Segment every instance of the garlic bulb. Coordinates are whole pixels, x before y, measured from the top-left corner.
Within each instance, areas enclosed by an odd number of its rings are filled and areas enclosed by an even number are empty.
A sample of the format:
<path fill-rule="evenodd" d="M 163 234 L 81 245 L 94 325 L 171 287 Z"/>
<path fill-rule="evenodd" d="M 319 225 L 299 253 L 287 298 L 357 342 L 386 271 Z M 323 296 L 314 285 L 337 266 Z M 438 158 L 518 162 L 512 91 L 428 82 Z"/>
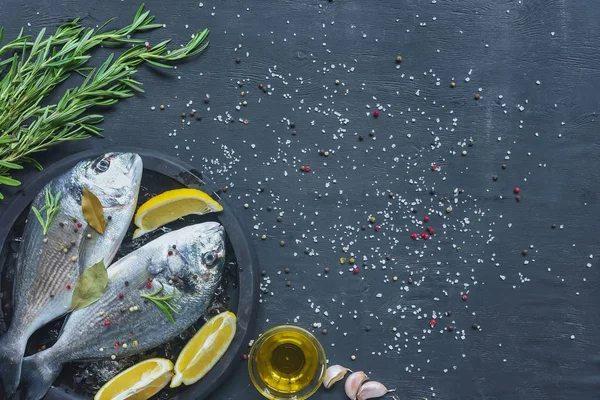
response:
<path fill-rule="evenodd" d="M 349 370 L 343 366 L 337 365 L 333 365 L 326 370 L 323 382 L 324 388 L 328 389 L 335 383 L 343 378 Z"/>
<path fill-rule="evenodd" d="M 365 383 L 361 386 L 359 391 L 358 391 L 356 400 L 366 400 L 376 398 L 383 396 L 388 393 L 395 391 L 395 389 L 389 390 L 382 384 L 374 381 L 370 381 Z"/>
<path fill-rule="evenodd" d="M 362 371 L 358 371 L 353 373 L 346 379 L 344 388 L 346 394 L 350 400 L 357 400 L 357 396 L 362 385 L 365 381 L 369 379 L 367 375 Z"/>

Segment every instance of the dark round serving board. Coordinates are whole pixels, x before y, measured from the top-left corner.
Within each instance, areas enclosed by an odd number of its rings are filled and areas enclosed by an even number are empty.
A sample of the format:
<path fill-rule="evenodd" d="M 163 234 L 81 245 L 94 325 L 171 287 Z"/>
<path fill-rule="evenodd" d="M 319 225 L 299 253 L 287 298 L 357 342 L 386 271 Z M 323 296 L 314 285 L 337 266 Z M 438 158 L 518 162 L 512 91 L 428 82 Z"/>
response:
<path fill-rule="evenodd" d="M 221 384 L 232 371 L 240 365 L 240 359 L 251 337 L 258 304 L 259 292 L 258 264 L 256 255 L 244 230 L 224 199 L 218 200 L 224 209 L 221 213 L 201 217 L 188 223 L 210 219 L 219 221 L 225 228 L 227 235 L 227 247 L 235 253 L 232 258 L 235 269 L 230 275 L 231 284 L 226 288 L 228 301 L 226 307 L 237 315 L 237 331 L 234 339 L 227 352 L 210 372 L 202 379 L 194 385 L 163 393 L 160 397 L 176 400 L 193 399 L 204 399 Z M 67 157 L 38 173 L 21 187 L 18 193 L 7 206 L 4 214 L 0 216 L 0 243 L 4 243 L 0 265 L 0 283 L 8 271 L 3 271 L 16 227 L 22 224 L 32 200 L 43 188 L 46 183 L 75 165 L 79 161 L 101 155 L 106 151 L 95 150 L 83 152 Z M 109 151 L 134 152 L 142 157 L 144 165 L 144 174 L 155 175 L 162 183 L 163 191 L 179 187 L 198 188 L 214 197 L 218 188 L 211 183 L 198 171 L 176 159 L 152 151 L 136 149 L 116 148 Z M 59 378 L 57 387 L 53 386 L 46 396 L 45 400 L 55 400 L 64 399 L 80 400 L 92 397 L 74 393 L 67 380 L 62 383 Z M 144 187 L 144 178 L 142 178 L 142 190 L 156 194 L 154 190 Z M 147 200 L 140 189 L 140 202 Z M 38 337 L 44 334 L 42 327 L 37 333 Z M 161 234 L 157 231 L 152 238 Z M 0 311 L 3 305 L 0 298 Z"/>

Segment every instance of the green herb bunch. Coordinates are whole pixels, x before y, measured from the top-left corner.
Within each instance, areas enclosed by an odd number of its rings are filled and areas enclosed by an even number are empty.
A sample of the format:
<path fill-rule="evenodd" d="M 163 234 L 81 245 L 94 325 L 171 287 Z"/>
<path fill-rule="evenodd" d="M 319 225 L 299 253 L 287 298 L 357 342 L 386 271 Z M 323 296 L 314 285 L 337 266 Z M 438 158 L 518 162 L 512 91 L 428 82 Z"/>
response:
<path fill-rule="evenodd" d="M 135 91 L 142 92 L 141 83 L 131 77 L 137 72 L 136 67 L 145 62 L 161 68 L 173 68 L 167 63 L 190 57 L 204 50 L 208 44 L 208 30 L 198 31 L 187 44 L 170 52 L 166 52 L 167 40 L 151 47 L 145 45 L 146 40 L 131 38 L 132 34 L 162 27 L 162 24 L 152 23 L 154 19 L 141 4 L 131 24 L 118 30 L 103 31 L 110 20 L 97 29 L 85 28 L 76 20 L 62 25 L 51 35 L 45 38 L 45 29 L 41 30 L 35 39 L 31 36 L 24 36 L 22 30 L 16 39 L 0 47 L 0 185 L 19 186 L 20 182 L 11 176 L 12 170 L 23 169 L 23 163 L 31 163 L 39 169 L 43 167 L 31 156 L 53 145 L 67 141 L 84 139 L 94 135 L 100 136 L 101 129 L 96 125 L 103 120 L 103 115 L 86 113 L 92 107 L 113 105 L 121 99 L 133 96 Z M 126 44 L 133 45 L 116 58 L 112 53 L 97 69 L 84 66 L 91 57 L 90 51 L 99 46 L 117 46 Z M 42 105 L 42 101 L 60 84 L 66 80 L 74 71 L 86 77 L 80 86 L 68 89 L 56 104 Z M 0 45 L 3 38 L 3 29 L 0 27 Z M 0 199 L 5 197 L 0 192 Z"/>

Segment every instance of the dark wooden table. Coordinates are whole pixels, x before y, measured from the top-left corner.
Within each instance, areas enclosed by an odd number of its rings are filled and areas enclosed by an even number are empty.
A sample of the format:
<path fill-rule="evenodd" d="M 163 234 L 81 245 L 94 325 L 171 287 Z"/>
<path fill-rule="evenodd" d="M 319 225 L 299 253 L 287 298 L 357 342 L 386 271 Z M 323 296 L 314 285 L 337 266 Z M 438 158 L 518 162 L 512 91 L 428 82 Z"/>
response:
<path fill-rule="evenodd" d="M 79 149 L 136 146 L 164 151 L 202 169 L 220 186 L 253 236 L 265 274 L 256 334 L 277 324 L 294 323 L 315 330 L 331 361 L 365 372 L 397 391 L 400 399 L 597 399 L 600 395 L 598 248 L 600 144 L 597 117 L 599 102 L 598 1 L 512 0 L 255 1 L 148 1 L 147 6 L 167 28 L 149 34 L 150 45 L 165 37 L 182 44 L 197 29 L 210 28 L 211 47 L 203 55 L 166 72 L 145 67 L 138 73 L 147 93 L 125 101 L 106 112 L 106 137 L 55 148 L 41 158 L 47 164 Z M 90 27 L 118 15 L 117 26 L 127 24 L 140 4 L 129 1 L 4 1 L 0 4 L 6 39 L 15 36 L 22 25 L 30 35 L 78 16 Z M 249 380 L 244 360 L 239 368 L 213 399 L 259 399 Z M 316 399 L 344 399 L 340 385 L 330 392 L 320 391 Z M 181 113 L 193 110 L 203 119 L 182 123 Z M 429 225 L 435 231 L 426 241 L 420 237 Z M 109 50 L 96 53 L 101 60 Z"/>

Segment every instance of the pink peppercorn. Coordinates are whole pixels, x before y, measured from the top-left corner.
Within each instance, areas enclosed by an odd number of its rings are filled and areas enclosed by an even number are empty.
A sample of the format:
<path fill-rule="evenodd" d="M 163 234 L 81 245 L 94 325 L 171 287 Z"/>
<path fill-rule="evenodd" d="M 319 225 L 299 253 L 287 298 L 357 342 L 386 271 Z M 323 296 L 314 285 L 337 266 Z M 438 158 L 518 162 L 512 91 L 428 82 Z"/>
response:
<path fill-rule="evenodd" d="M 378 117 L 379 116 L 379 112 L 380 111 L 377 110 L 373 111 L 373 115 L 374 117 Z"/>

